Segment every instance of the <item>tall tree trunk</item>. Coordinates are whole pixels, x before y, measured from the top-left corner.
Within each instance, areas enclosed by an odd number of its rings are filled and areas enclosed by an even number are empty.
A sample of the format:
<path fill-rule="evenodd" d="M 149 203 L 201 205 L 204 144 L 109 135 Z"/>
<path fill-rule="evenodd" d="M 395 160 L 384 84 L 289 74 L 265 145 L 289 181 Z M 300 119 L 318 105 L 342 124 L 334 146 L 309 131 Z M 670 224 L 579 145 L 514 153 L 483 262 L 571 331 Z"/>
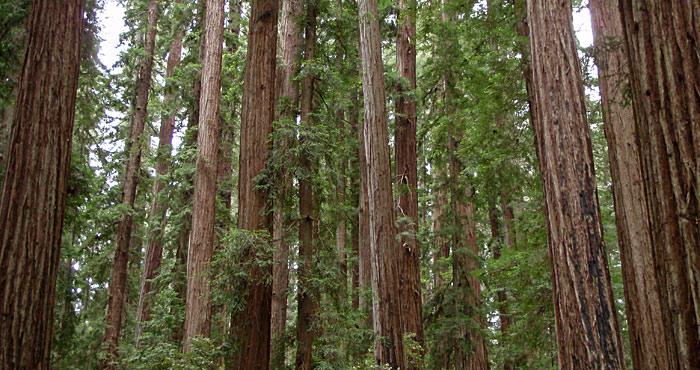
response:
<path fill-rule="evenodd" d="M 233 180 L 233 157 L 235 142 L 235 126 L 232 119 L 226 119 L 225 114 L 219 114 L 219 138 L 216 189 L 217 189 L 215 239 L 214 256 L 221 250 L 224 237 L 231 231 L 232 216 L 231 212 L 232 204 Z M 232 38 L 231 42 L 226 42 L 226 53 L 232 55 L 237 51 L 241 25 L 241 10 L 242 0 L 228 0 L 227 24 Z M 214 345 L 221 346 L 225 342 L 229 324 L 225 305 L 221 302 L 212 306 L 212 331 L 211 336 L 215 338 Z M 232 98 L 229 104 L 228 109 L 230 116 L 234 116 L 238 105 L 238 99 Z M 224 360 L 224 356 L 218 356 L 215 360 L 215 366 L 220 367 Z M 234 79 L 233 75 L 228 78 Z"/>
<path fill-rule="evenodd" d="M 360 54 L 362 62 L 362 78 L 365 112 L 364 135 L 366 150 L 369 206 L 369 224 L 371 253 L 375 347 L 375 356 L 377 364 L 388 364 L 393 368 L 405 369 L 403 342 L 403 334 L 400 311 L 399 257 L 400 253 L 395 238 L 396 233 L 392 186 L 391 161 L 388 143 L 388 129 L 378 17 L 377 0 L 358 0 L 360 39 Z"/>
<path fill-rule="evenodd" d="M 650 340 L 661 339 L 660 334 L 665 333 L 669 361 L 668 368 L 700 368 L 700 247 L 700 102 L 700 59 L 698 42 L 700 38 L 700 10 L 696 0 L 685 0 L 658 2 L 643 0 L 619 0 L 624 32 L 624 45 L 629 57 L 630 77 L 636 136 L 641 158 L 641 171 L 649 214 L 639 214 L 641 225 L 649 224 L 656 272 L 659 277 L 661 294 L 666 300 L 665 320 L 666 330 L 657 332 L 656 338 L 644 338 Z M 664 357 L 663 346 L 660 342 L 654 354 Z M 679 358 L 675 364 L 674 354 Z"/>
<path fill-rule="evenodd" d="M 202 88 L 200 100 L 199 130 L 198 134 L 192 222 L 188 246 L 187 273 L 187 294 L 185 311 L 184 340 L 183 350 L 187 352 L 191 351 L 192 339 L 199 336 L 208 338 L 211 328 L 211 311 L 210 288 L 208 273 L 213 254 L 215 239 L 215 221 L 217 178 L 219 122 L 223 43 L 224 0 L 207 0 L 206 5 L 204 48 L 204 56 L 202 62 Z"/>
<path fill-rule="evenodd" d="M 147 108 L 152 75 L 153 60 L 159 13 L 159 7 L 158 0 L 149 0 L 146 32 L 144 40 L 145 57 L 142 62 L 137 89 L 137 94 L 129 142 L 125 145 L 129 154 L 129 158 L 123 183 L 122 203 L 128 207 L 129 211 L 123 215 L 118 227 L 116 245 L 109 289 L 109 298 L 106 317 L 106 326 L 104 341 L 107 352 L 107 356 L 102 365 L 103 368 L 115 368 L 113 361 L 116 359 L 125 298 L 128 264 L 133 221 L 133 210 L 139 178 L 144 130 L 147 117 Z"/>
<path fill-rule="evenodd" d="M 289 221 L 287 209 L 289 200 L 290 174 L 284 169 L 280 169 L 277 174 L 279 190 L 273 201 L 273 270 L 272 289 L 271 334 L 272 341 L 271 352 L 271 362 L 273 367 L 283 367 L 285 358 L 286 346 L 285 332 L 287 317 L 287 305 L 289 278 L 289 267 L 288 263 L 289 245 L 285 242 Z M 298 98 L 298 84 L 294 81 L 298 68 L 301 44 L 301 34 L 299 26 L 299 19 L 302 13 L 302 5 L 301 0 L 283 0 L 282 4 L 279 34 L 279 51 L 282 61 L 282 65 L 277 67 L 276 86 L 276 121 L 295 122 L 297 114 Z M 280 152 L 286 152 L 291 146 L 291 139 L 277 139 L 275 145 Z"/>
<path fill-rule="evenodd" d="M 187 296 L 186 292 L 187 288 L 187 254 L 189 239 L 192 223 L 192 216 L 191 212 L 194 181 L 194 174 L 187 174 L 184 176 L 183 183 L 185 189 L 182 193 L 180 203 L 185 208 L 182 212 L 184 213 L 181 223 L 181 228 L 178 234 L 178 243 L 176 251 L 176 259 L 174 269 L 173 283 L 179 299 L 186 305 Z M 195 148 L 198 138 L 198 128 L 199 124 L 201 89 L 202 91 L 201 69 L 194 80 L 193 93 L 193 105 L 188 113 L 188 120 L 186 132 L 183 141 L 183 148 Z M 206 2 L 202 1 L 197 4 L 197 27 L 204 28 L 206 12 Z M 181 326 L 175 329 L 173 334 L 177 343 L 184 344 L 184 319 Z M 205 34 L 200 37 L 199 44 L 198 60 L 199 64 L 204 59 L 205 43 Z M 186 166 L 192 165 L 191 159 L 186 158 Z"/>
<path fill-rule="evenodd" d="M 70 158 L 83 26 L 84 0 L 37 0 L 32 3 L 28 26 L 24 63 L 20 79 L 10 138 L 0 205 L 0 305 L 0 369 L 49 369 L 56 285 L 60 254 L 63 222 L 69 176 Z"/>
<path fill-rule="evenodd" d="M 453 356 L 454 366 L 459 369 L 488 369 L 488 362 L 485 342 L 480 332 L 484 325 L 484 321 L 480 314 L 481 293 L 478 279 L 472 273 L 479 267 L 475 260 L 478 255 L 478 245 L 476 237 L 476 227 L 474 217 L 474 208 L 471 191 L 463 188 L 460 177 L 463 167 L 456 155 L 458 144 L 457 140 L 452 137 L 449 143 L 450 164 L 451 206 L 453 217 L 453 244 L 452 259 L 454 288 L 460 298 L 458 304 L 462 306 L 458 311 L 472 318 L 473 322 L 478 325 L 478 330 L 463 328 L 463 337 L 468 338 L 471 348 L 471 353 L 464 351 L 460 345 L 456 347 Z M 448 113 L 450 103 L 448 98 Z"/>
<path fill-rule="evenodd" d="M 151 315 L 149 303 L 152 286 L 151 280 L 155 278 L 156 272 L 161 266 L 163 249 L 162 240 L 165 224 L 165 214 L 167 210 L 167 205 L 161 202 L 160 194 L 165 188 L 168 183 L 161 178 L 167 174 L 171 160 L 172 141 L 174 128 L 175 116 L 173 112 L 168 112 L 162 117 L 159 138 L 156 169 L 156 177 L 153 188 L 153 200 L 151 205 L 149 217 L 151 221 L 150 228 L 158 227 L 150 233 L 145 255 L 139 295 L 139 300 L 137 312 L 136 336 L 138 345 L 138 340 L 142 332 L 142 323 L 150 321 Z M 173 41 L 168 57 L 166 72 L 166 80 L 173 78 L 175 69 L 180 62 L 184 31 L 180 31 Z M 166 106 L 173 103 L 176 97 L 171 85 L 166 81 L 166 93 L 165 100 Z"/>
<path fill-rule="evenodd" d="M 269 211 L 267 213 L 268 192 L 257 187 L 256 177 L 265 169 L 265 161 L 270 148 L 269 141 L 274 115 L 275 80 L 278 2 L 274 0 L 254 0 L 251 5 L 251 10 L 241 120 L 239 185 L 238 190 L 239 212 L 238 225 L 239 229 L 251 231 L 271 231 L 272 222 Z M 245 291 L 247 295 L 244 309 L 232 317 L 232 343 L 238 344 L 229 366 L 236 369 L 255 370 L 268 368 L 270 355 L 270 330 L 272 286 L 268 283 L 272 268 L 251 267 L 248 271 L 249 284 Z M 253 249 L 244 258 L 251 262 L 256 257 L 257 251 Z"/>
<path fill-rule="evenodd" d="M 396 134 L 395 142 L 396 182 L 399 193 L 397 199 L 396 209 L 399 219 L 398 232 L 402 235 L 400 239 L 400 260 L 399 264 L 401 301 L 401 314 L 404 334 L 415 334 L 414 340 L 420 345 L 424 345 L 422 318 L 422 304 L 420 270 L 420 247 L 417 240 L 418 228 L 417 166 L 416 141 L 416 127 L 417 113 L 414 99 L 404 95 L 416 89 L 416 32 L 415 27 L 416 5 L 415 0 L 399 0 L 399 17 L 396 44 L 397 69 L 401 77 L 407 79 L 408 86 L 399 85 L 399 93 L 403 93 L 396 102 Z M 409 364 L 409 369 L 416 368 Z M 422 357 L 421 353 L 416 356 Z"/>
<path fill-rule="evenodd" d="M 358 303 L 360 310 L 369 312 L 369 322 L 373 323 L 371 302 L 368 298 L 366 292 L 371 290 L 372 283 L 371 254 L 369 231 L 369 202 L 368 189 L 367 166 L 366 148 L 364 134 L 364 123 L 356 122 L 358 138 L 358 145 L 357 152 L 360 183 L 359 192 L 359 213 L 358 218 L 359 240 L 358 261 L 360 294 Z M 356 112 L 355 121 L 360 117 Z M 355 99 L 354 103 L 359 106 L 359 102 Z"/>
<path fill-rule="evenodd" d="M 587 124 L 583 84 L 573 31 L 571 1 L 528 0 L 528 11 L 535 92 L 535 102 L 538 116 L 534 123 L 546 204 L 546 215 L 552 274 L 559 367 L 563 369 L 585 368 L 592 369 L 624 369 L 618 322 L 612 292 L 597 195 L 589 128 Z"/>
<path fill-rule="evenodd" d="M 515 242 L 515 234 L 513 222 L 514 220 L 514 211 L 511 205 L 507 194 L 501 193 L 501 202 L 503 225 L 503 246 L 508 249 L 513 249 Z M 498 293 L 499 309 L 500 330 L 503 336 L 507 336 L 510 329 L 514 323 L 514 319 L 510 317 L 507 302 L 507 294 L 506 290 L 502 288 Z M 504 365 L 504 370 L 515 370 L 519 365 L 519 359 L 512 358 L 506 358 Z M 500 245 L 494 249 L 494 259 L 500 259 L 501 255 L 501 250 Z"/>
<path fill-rule="evenodd" d="M 652 242 L 652 234 L 649 220 L 648 199 L 644 188 L 639 147 L 637 143 L 633 108 L 624 103 L 623 89 L 629 74 L 629 66 L 623 48 L 616 46 L 623 38 L 622 22 L 617 0 L 591 0 L 589 4 L 593 27 L 605 127 L 612 180 L 618 236 L 625 290 L 633 363 L 635 368 L 679 369 L 677 346 L 672 338 L 675 330 L 665 313 L 670 310 L 661 292 L 661 280 L 655 267 L 655 253 Z"/>
<path fill-rule="evenodd" d="M 186 292 L 187 288 L 187 253 L 189 240 L 189 236 L 192 224 L 192 213 L 187 211 L 192 209 L 191 201 L 193 193 L 192 189 L 195 175 L 185 174 L 183 181 L 185 189 L 182 193 L 180 204 L 186 209 L 182 211 L 184 215 L 181 221 L 181 228 L 178 234 L 178 242 L 176 252 L 176 258 L 173 275 L 173 284 L 179 299 L 186 305 L 187 296 Z M 183 142 L 183 148 L 194 148 L 198 139 L 198 133 L 201 91 L 202 90 L 201 69 L 194 82 L 193 90 L 193 105 L 188 113 L 188 119 L 187 128 Z M 197 4 L 197 16 L 196 21 L 198 27 L 204 28 L 206 12 L 206 2 L 202 1 Z M 174 341 L 182 345 L 184 344 L 184 319 L 182 325 L 175 328 L 173 333 Z M 201 35 L 199 42 L 199 48 L 197 58 L 199 64 L 204 59 L 205 43 L 205 35 Z M 188 166 L 192 163 L 186 163 Z"/>
<path fill-rule="evenodd" d="M 312 183 L 314 171 L 310 156 L 312 155 L 308 150 L 308 141 L 307 137 L 313 129 L 312 115 L 315 77 L 313 73 L 308 73 L 303 77 L 301 96 L 301 129 L 299 143 L 303 151 L 299 158 L 301 173 L 298 177 L 299 185 L 299 255 L 298 294 L 297 347 L 295 366 L 296 370 L 312 370 L 312 346 L 315 335 L 314 323 L 316 311 L 318 305 L 319 295 L 312 285 L 315 236 L 314 229 L 314 217 L 317 213 L 314 208 L 316 204 Z M 316 28 L 317 8 L 314 0 L 307 0 L 306 5 L 306 18 L 304 58 L 307 63 L 312 62 L 315 57 L 316 43 Z"/>

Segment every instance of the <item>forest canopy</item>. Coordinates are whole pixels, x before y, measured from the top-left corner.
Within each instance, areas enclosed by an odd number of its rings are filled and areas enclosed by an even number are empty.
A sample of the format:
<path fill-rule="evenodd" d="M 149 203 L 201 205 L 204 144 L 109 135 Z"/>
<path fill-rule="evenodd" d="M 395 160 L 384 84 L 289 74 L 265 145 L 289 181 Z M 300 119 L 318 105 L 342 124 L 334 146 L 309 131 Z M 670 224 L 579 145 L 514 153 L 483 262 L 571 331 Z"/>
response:
<path fill-rule="evenodd" d="M 700 22 L 697 0 L 440 0 L 5 0 L 0 6 L 0 364 L 0 369 L 505 369 L 700 369 Z M 117 46 L 106 9 L 124 10 Z M 592 43 L 576 40 L 581 23 L 592 30 Z"/>

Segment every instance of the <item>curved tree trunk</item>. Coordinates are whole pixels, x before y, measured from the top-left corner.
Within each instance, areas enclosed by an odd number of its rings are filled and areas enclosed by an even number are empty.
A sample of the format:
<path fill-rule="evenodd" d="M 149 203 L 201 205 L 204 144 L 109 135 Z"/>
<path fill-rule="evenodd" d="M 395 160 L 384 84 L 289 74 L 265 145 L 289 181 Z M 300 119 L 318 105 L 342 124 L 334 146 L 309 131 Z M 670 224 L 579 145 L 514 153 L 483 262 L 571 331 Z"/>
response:
<path fill-rule="evenodd" d="M 613 298 L 597 194 L 589 129 L 587 123 L 580 63 L 577 55 L 572 23 L 571 1 L 529 0 L 527 10 L 529 19 L 535 102 L 538 117 L 534 122 L 541 173 L 545 195 L 549 250 L 551 261 L 559 367 L 563 369 L 624 369 L 618 320 Z"/>
<path fill-rule="evenodd" d="M 202 64 L 202 88 L 200 100 L 199 130 L 197 142 L 197 156 L 195 177 L 192 222 L 188 246 L 187 273 L 187 284 L 183 350 L 187 352 L 191 351 L 192 339 L 199 336 L 208 338 L 211 328 L 211 312 L 210 287 L 208 273 L 213 253 L 215 240 L 215 220 L 218 154 L 219 118 L 223 44 L 223 0 L 207 0 L 206 7 L 204 49 Z"/>
<path fill-rule="evenodd" d="M 121 327 L 126 290 L 128 264 L 133 222 L 133 210 L 139 178 L 144 130 L 147 118 L 147 108 L 152 75 L 153 60 L 159 12 L 158 0 L 149 0 L 146 32 L 144 42 L 145 56 L 142 62 L 138 83 L 136 100 L 129 142 L 126 146 L 129 154 L 129 158 L 123 183 L 122 202 L 130 211 L 123 215 L 118 227 L 115 252 L 109 288 L 109 298 L 106 321 L 107 326 L 105 331 L 104 342 L 107 352 L 107 357 L 101 366 L 105 368 L 114 368 Z"/>
<path fill-rule="evenodd" d="M 80 51 L 85 0 L 37 0 L 32 3 L 23 69 L 20 79 L 12 128 L 0 204 L 0 304 L 0 369 L 49 369 L 56 284 L 62 237 L 62 231 L 70 164 L 70 158 L 80 58 Z"/>
<path fill-rule="evenodd" d="M 665 340 L 669 356 L 678 355 L 678 365 L 671 357 L 667 368 L 700 368 L 700 234 L 700 59 L 698 43 L 700 39 L 700 8 L 696 0 L 655 1 L 641 0 L 620 0 L 619 4 L 623 21 L 624 45 L 629 57 L 630 77 L 636 136 L 641 158 L 641 168 L 648 212 L 639 223 L 650 225 L 653 252 L 662 295 L 667 306 L 664 323 L 669 329 L 656 333 L 674 336 Z M 658 352 L 660 361 L 664 355 L 661 342 Z"/>

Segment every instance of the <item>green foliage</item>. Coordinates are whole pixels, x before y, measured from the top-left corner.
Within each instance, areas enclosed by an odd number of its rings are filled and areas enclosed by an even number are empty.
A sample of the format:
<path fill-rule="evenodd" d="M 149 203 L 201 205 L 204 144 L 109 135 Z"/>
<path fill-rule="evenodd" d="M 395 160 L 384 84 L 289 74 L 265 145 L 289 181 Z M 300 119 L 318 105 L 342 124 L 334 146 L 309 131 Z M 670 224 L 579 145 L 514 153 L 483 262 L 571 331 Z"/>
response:
<path fill-rule="evenodd" d="M 125 48 L 115 66 L 103 67 L 97 58 L 99 47 L 97 15 L 103 1 L 91 0 L 88 6 L 71 162 L 71 174 L 57 290 L 52 361 L 56 369 L 97 368 L 105 353 L 101 347 L 116 226 L 122 215 L 129 213 L 135 218 L 118 366 L 131 369 L 217 369 L 237 344 L 227 333 L 231 316 L 243 309 L 252 278 L 271 282 L 272 242 L 270 233 L 237 230 L 237 165 L 248 9 L 246 3 L 241 13 L 239 36 L 232 32 L 236 27 L 227 21 L 220 117 L 221 137 L 231 137 L 220 152 L 233 168 L 233 175 L 221 181 L 217 204 L 217 250 L 211 265 L 212 303 L 215 313 L 212 337 L 195 339 L 193 353 L 182 354 L 180 338 L 184 317 L 185 258 L 191 216 L 197 128 L 197 84 L 201 68 L 202 2 L 162 1 L 152 85 L 140 183 L 135 208 L 121 206 L 121 181 L 128 154 L 129 125 L 140 64 L 147 0 L 124 0 L 128 30 L 120 37 Z M 420 243 L 425 342 L 422 346 L 411 336 L 405 338 L 405 352 L 420 369 L 441 369 L 450 355 L 473 353 L 473 332 L 484 337 L 491 368 L 501 368 L 507 361 L 525 369 L 545 369 L 557 367 L 551 277 L 543 197 L 523 77 L 522 39 L 516 33 L 515 9 L 509 0 L 445 2 L 417 2 L 418 88 L 412 91 L 396 71 L 394 40 L 397 31 L 396 2 L 379 2 L 389 121 L 396 117 L 394 104 L 400 96 L 415 100 L 418 106 L 419 223 L 416 237 Z M 352 306 L 352 298 L 372 299 L 371 288 L 354 288 L 341 270 L 336 243 L 336 228 L 343 219 L 348 225 L 347 264 L 350 271 L 358 265 L 358 256 L 351 248 L 359 205 L 353 197 L 359 184 L 358 133 L 362 131 L 362 100 L 357 41 L 359 19 L 356 2 L 317 1 L 320 12 L 316 59 L 300 63 L 296 82 L 309 75 L 315 76 L 314 109 L 309 123 L 285 116 L 275 122 L 266 169 L 256 178 L 257 187 L 270 191 L 270 205 L 284 214 L 284 242 L 290 247 L 288 305 L 285 363 L 276 368 L 292 369 L 295 357 L 297 296 L 301 288 L 313 290 L 318 308 L 314 321 L 313 366 L 318 369 L 378 369 L 373 356 L 374 335 L 369 310 Z M 157 155 L 154 139 L 161 116 L 175 114 L 176 130 L 168 174 L 161 179 L 169 185 L 158 195 L 165 206 L 163 235 L 164 257 L 151 295 L 152 320 L 144 324 L 138 347 L 134 335 L 142 254 L 148 235 L 162 227 L 162 219 L 148 220 Z M 625 336 L 627 332 L 608 163 L 600 106 L 594 93 L 588 101 L 599 197 L 615 295 Z M 314 191 L 314 267 L 307 287 L 298 282 L 298 184 L 301 179 L 310 180 Z M 23 29 L 15 25 L 0 35 L 0 76 L 5 81 L 19 62 Z M 462 247 L 465 220 L 458 218 L 453 204 L 467 200 L 473 204 L 477 253 Z M 170 79 L 165 78 L 165 61 L 173 39 L 182 28 L 185 32 L 182 62 Z M 0 24 L 20 24 L 26 16 L 28 0 L 13 0 L 0 6 Z M 503 236 L 502 202 L 514 208 L 514 244 L 506 245 Z M 461 258 L 474 264 L 467 276 L 477 278 L 479 288 L 459 286 Z M 584 50 L 584 79 L 592 90 L 598 80 L 592 68 L 592 50 Z M 298 101 L 281 100 L 277 110 L 299 113 Z M 492 237 L 488 210 L 497 213 L 500 236 Z M 0 87 L 0 108 L 6 109 L 11 85 Z M 312 172 L 298 165 L 301 155 L 311 159 Z M 447 242 L 452 253 L 446 258 L 439 255 L 442 242 Z M 436 218 L 441 193 L 446 203 L 441 218 Z M 163 96 L 170 91 L 178 98 L 166 103 Z M 261 278 L 249 275 L 252 268 L 265 272 Z M 231 208 L 226 207 L 225 193 L 232 194 Z M 510 329 L 502 331 L 503 318 L 509 318 Z M 342 179 L 346 184 L 345 195 L 339 191 Z M 290 181 L 282 187 L 279 174 Z M 408 189 L 396 186 L 395 195 Z"/>

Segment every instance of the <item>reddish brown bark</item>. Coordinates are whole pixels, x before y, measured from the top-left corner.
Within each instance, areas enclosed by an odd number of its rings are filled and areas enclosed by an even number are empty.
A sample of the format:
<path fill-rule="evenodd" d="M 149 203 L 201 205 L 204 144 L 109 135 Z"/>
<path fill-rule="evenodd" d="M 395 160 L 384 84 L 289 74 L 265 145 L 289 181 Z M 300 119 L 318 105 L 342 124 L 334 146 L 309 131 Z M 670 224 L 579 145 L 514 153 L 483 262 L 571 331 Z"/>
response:
<path fill-rule="evenodd" d="M 173 113 L 169 112 L 162 117 L 159 135 L 159 142 L 156 167 L 156 177 L 153 188 L 153 198 L 149 216 L 153 226 L 158 225 L 157 229 L 151 232 L 146 249 L 140 288 L 137 315 L 136 332 L 137 344 L 142 331 L 142 323 L 151 320 L 151 312 L 149 307 L 152 288 L 151 280 L 155 278 L 162 261 L 162 254 L 163 250 L 162 239 L 165 226 L 165 214 L 167 210 L 167 206 L 161 202 L 160 195 L 168 183 L 161 178 L 166 175 L 171 161 L 171 151 L 175 117 Z M 184 31 L 180 31 L 173 41 L 168 57 L 166 72 L 166 80 L 172 78 L 176 67 L 180 64 L 180 60 Z M 171 89 L 173 87 L 166 81 L 166 93 L 165 100 L 166 104 L 171 104 L 176 98 Z"/>
<path fill-rule="evenodd" d="M 289 221 L 288 215 L 285 211 L 288 205 L 290 175 L 286 169 L 280 169 L 277 174 L 279 189 L 273 201 L 273 245 L 274 249 L 273 260 L 271 329 L 272 344 L 271 353 L 272 366 L 279 367 L 283 366 L 286 347 L 286 341 L 283 336 L 285 332 L 287 317 L 287 306 L 289 278 L 289 268 L 288 261 L 289 245 L 285 242 Z M 282 4 L 279 34 L 279 52 L 283 64 L 277 67 L 276 86 L 276 119 L 288 122 L 296 120 L 298 101 L 298 83 L 294 81 L 298 68 L 301 44 L 301 33 L 298 25 L 302 10 L 301 0 L 283 0 Z M 291 145 L 291 139 L 280 139 L 274 144 L 280 152 L 285 152 Z"/>
<path fill-rule="evenodd" d="M 654 254 L 646 192 L 644 188 L 639 146 L 637 142 L 633 109 L 631 105 L 625 103 L 623 92 L 629 75 L 629 66 L 623 48 L 618 46 L 623 36 L 622 23 L 617 1 L 607 0 L 591 0 L 589 4 L 592 19 L 605 127 L 613 186 L 617 229 L 625 289 L 627 314 L 630 330 L 630 342 L 634 368 L 679 369 L 677 346 L 673 340 L 674 330 L 664 313 L 668 307 L 662 296 L 660 278 L 654 266 Z"/>
<path fill-rule="evenodd" d="M 529 0 L 528 4 L 535 105 L 537 109 L 537 118 L 534 123 L 542 179 L 546 202 L 546 215 L 552 274 L 559 367 L 565 369 L 589 368 L 624 369 L 618 321 L 613 298 L 597 194 L 589 129 L 587 124 L 583 84 L 572 24 L 571 1 Z"/>
<path fill-rule="evenodd" d="M 700 39 L 700 10 L 696 0 L 684 0 L 657 2 L 642 0 L 620 0 L 619 5 L 624 33 L 624 46 L 629 59 L 631 92 L 637 142 L 639 146 L 643 184 L 647 199 L 648 215 L 638 222 L 649 224 L 656 272 L 660 279 L 660 290 L 667 307 L 663 312 L 666 329 L 664 333 L 670 363 L 667 368 L 700 368 L 700 247 L 700 154 L 700 59 L 698 43 Z M 664 356 L 662 343 L 660 343 L 652 355 Z M 678 364 L 674 363 L 673 355 L 678 357 Z"/>
<path fill-rule="evenodd" d="M 401 312 L 404 335 L 415 334 L 414 340 L 422 346 L 424 344 L 422 320 L 422 303 L 420 269 L 420 247 L 417 240 L 418 228 L 417 166 L 416 145 L 416 123 L 417 117 L 416 104 L 413 98 L 402 95 L 396 101 L 396 131 L 395 145 L 396 181 L 398 192 L 396 210 L 399 220 L 398 231 L 401 235 L 400 240 L 400 272 Z M 416 70 L 415 17 L 416 5 L 414 0 L 399 0 L 399 18 L 396 42 L 397 69 L 401 77 L 407 79 L 408 86 L 399 85 L 399 93 L 407 94 L 416 89 Z M 409 369 L 416 368 L 411 365 Z"/>
<path fill-rule="evenodd" d="M 265 161 L 270 148 L 269 138 L 274 118 L 274 108 L 278 2 L 274 0 L 254 0 L 251 5 L 248 43 L 241 118 L 240 159 L 238 196 L 239 204 L 238 228 L 243 230 L 254 231 L 271 231 L 272 222 L 267 205 L 269 195 L 267 191 L 258 187 L 255 179 L 265 168 Z M 232 317 L 232 342 L 238 345 L 229 366 L 235 369 L 248 370 L 267 369 L 269 365 L 270 347 L 270 327 L 272 286 L 268 282 L 272 269 L 253 266 L 248 270 L 248 279 L 244 309 Z M 255 258 L 256 251 L 251 249 L 245 258 L 250 261 Z"/>
<path fill-rule="evenodd" d="M 301 127 L 305 132 L 300 132 L 299 144 L 303 151 L 299 157 L 301 172 L 298 176 L 299 186 L 299 210 L 300 214 L 299 225 L 299 260 L 297 337 L 297 348 L 295 366 L 296 370 L 312 370 L 312 346 L 316 331 L 314 325 L 319 296 L 317 291 L 312 284 L 312 274 L 314 267 L 314 240 L 317 235 L 314 231 L 315 202 L 312 182 L 314 170 L 306 136 L 313 130 L 312 114 L 315 77 L 313 73 L 307 73 L 302 80 L 301 103 Z M 306 20 L 304 58 L 307 63 L 312 62 L 315 57 L 316 43 L 316 28 L 317 8 L 313 0 L 308 0 L 306 6 Z"/>
<path fill-rule="evenodd" d="M 359 285 L 360 291 L 358 304 L 360 309 L 364 311 L 369 311 L 369 322 L 373 322 L 372 314 L 371 297 L 366 293 L 371 290 L 372 273 L 371 264 L 371 254 L 369 232 L 369 205 L 368 186 L 367 171 L 366 148 L 363 129 L 363 124 L 357 122 L 356 126 L 358 129 L 358 147 L 357 152 L 360 183 L 359 192 L 359 209 L 358 220 L 359 224 L 358 253 Z M 356 100 L 355 104 L 360 104 Z"/>
<path fill-rule="evenodd" d="M 80 50 L 85 2 L 81 0 L 38 0 L 33 2 L 29 19 L 24 62 L 20 79 L 7 157 L 0 209 L 0 308 L 0 369 L 49 369 L 57 272 L 59 264 L 63 222 L 69 175 L 71 146 L 80 59 Z"/>
<path fill-rule="evenodd" d="M 211 311 L 210 288 L 208 273 L 213 253 L 215 240 L 215 221 L 217 178 L 219 119 L 223 42 L 223 0 L 206 0 L 205 34 L 204 39 L 205 44 L 202 62 L 202 90 L 199 104 L 200 108 L 195 177 L 192 222 L 188 246 L 187 273 L 187 294 L 185 311 L 184 340 L 183 350 L 187 352 L 191 351 L 192 339 L 196 337 L 208 337 L 211 329 Z"/>
<path fill-rule="evenodd" d="M 449 147 L 450 162 L 451 208 L 453 216 L 452 258 L 453 274 L 453 287 L 460 297 L 460 304 L 464 313 L 472 318 L 474 323 L 478 324 L 478 329 L 461 328 L 463 338 L 468 338 L 472 353 L 466 351 L 460 346 L 455 346 L 451 359 L 453 367 L 460 369 L 471 369 L 475 370 L 488 369 L 488 362 L 485 342 L 480 332 L 484 325 L 484 319 L 480 316 L 481 294 L 479 282 L 473 272 L 479 267 L 476 259 L 478 255 L 478 245 L 476 237 L 476 227 L 474 217 L 474 208 L 471 191 L 464 188 L 461 184 L 460 177 L 463 167 L 456 155 L 458 144 L 454 138 L 450 138 Z M 446 94 L 448 99 L 450 94 Z"/>
<path fill-rule="evenodd" d="M 130 136 L 127 148 L 129 157 L 123 182 L 122 199 L 122 204 L 126 205 L 129 211 L 123 215 L 118 227 L 115 251 L 109 289 L 109 298 L 106 317 L 106 329 L 103 343 L 106 347 L 107 356 L 102 365 L 103 368 L 115 368 L 114 361 L 117 355 L 117 349 L 120 333 L 126 289 L 127 273 L 133 221 L 133 209 L 138 185 L 143 141 L 143 134 L 147 116 L 147 109 L 152 73 L 153 59 L 159 12 L 158 0 L 149 0 L 146 34 L 144 36 L 144 48 L 146 54 L 142 62 L 140 72 Z"/>
<path fill-rule="evenodd" d="M 393 368 L 406 368 L 404 355 L 402 326 L 400 313 L 399 252 L 395 237 L 396 233 L 392 186 L 391 161 L 388 144 L 388 129 L 378 17 L 377 0 L 359 0 L 358 5 L 359 10 L 360 48 L 365 114 L 364 134 L 366 151 L 369 207 L 369 222 L 372 274 L 373 301 L 375 344 L 375 356 L 377 364 L 388 364 Z"/>

